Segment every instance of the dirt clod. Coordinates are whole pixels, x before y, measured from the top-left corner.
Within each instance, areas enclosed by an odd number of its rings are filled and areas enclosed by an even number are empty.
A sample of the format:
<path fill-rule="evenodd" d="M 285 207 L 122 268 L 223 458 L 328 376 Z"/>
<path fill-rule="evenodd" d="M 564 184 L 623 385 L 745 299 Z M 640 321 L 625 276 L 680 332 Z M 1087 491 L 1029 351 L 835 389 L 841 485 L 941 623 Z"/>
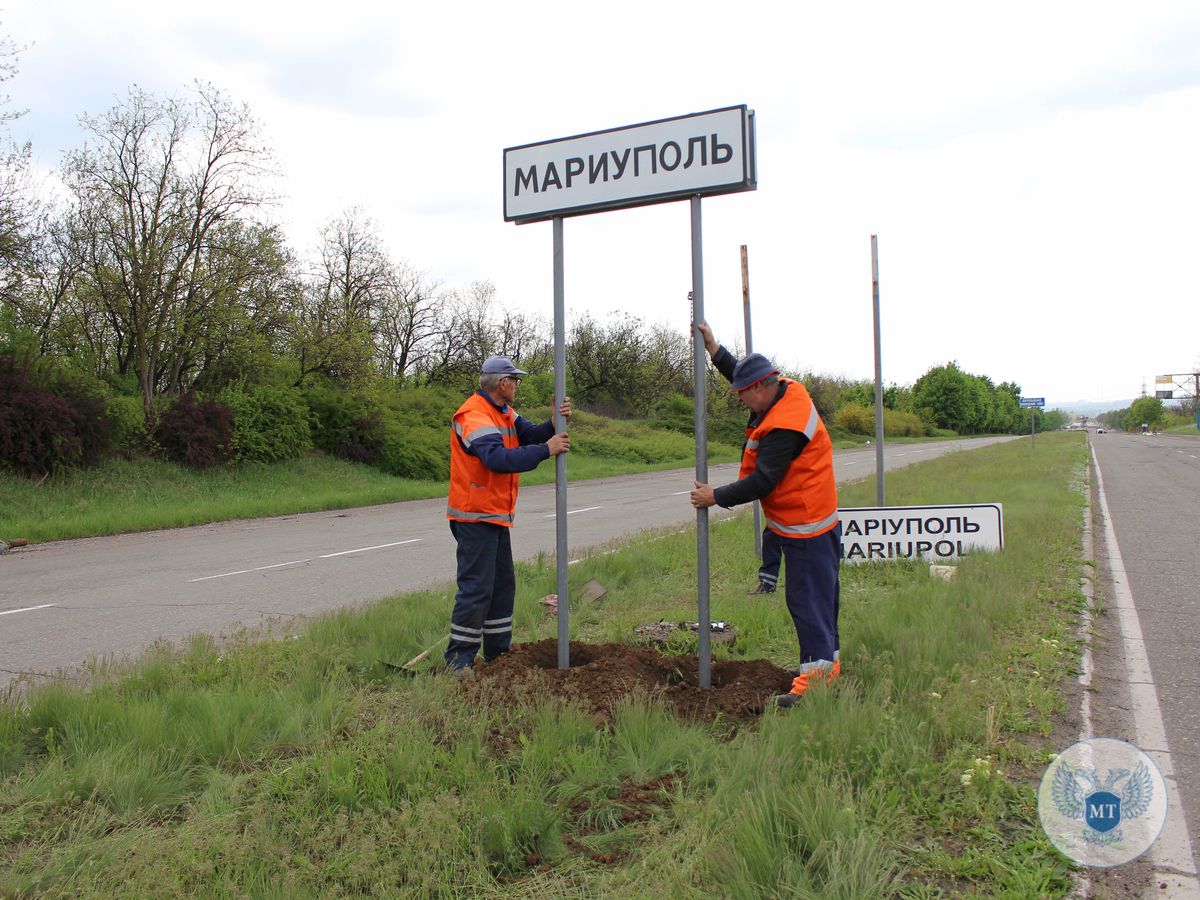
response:
<path fill-rule="evenodd" d="M 728 720 L 744 724 L 758 719 L 774 695 L 789 690 L 793 678 L 783 669 L 765 660 L 714 660 L 711 666 L 711 688 L 700 688 L 697 656 L 665 656 L 653 648 L 618 644 L 593 644 L 569 642 L 569 668 L 558 669 L 558 640 L 548 639 L 539 642 L 514 645 L 511 652 L 488 663 L 476 663 L 477 679 L 466 687 L 471 693 L 489 697 L 533 697 L 549 693 L 579 705 L 602 723 L 611 723 L 615 706 L 623 699 L 632 696 L 657 697 L 680 718 L 703 721 Z"/>

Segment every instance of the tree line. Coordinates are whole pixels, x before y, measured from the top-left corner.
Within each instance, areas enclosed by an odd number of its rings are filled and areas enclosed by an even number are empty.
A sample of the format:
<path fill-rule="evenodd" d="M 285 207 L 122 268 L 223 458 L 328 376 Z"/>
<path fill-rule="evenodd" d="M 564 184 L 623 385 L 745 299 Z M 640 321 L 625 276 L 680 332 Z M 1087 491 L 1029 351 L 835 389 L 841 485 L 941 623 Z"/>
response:
<path fill-rule="evenodd" d="M 374 221 L 359 207 L 331 216 L 319 233 L 316 252 L 307 257 L 294 250 L 270 218 L 277 167 L 263 129 L 248 107 L 210 84 L 198 82 L 179 96 L 160 96 L 135 86 L 107 112 L 79 117 L 84 142 L 65 156 L 57 173 L 59 190 L 48 197 L 33 184 L 30 147 L 6 140 L 0 166 L 0 352 L 24 359 L 25 379 L 54 368 L 87 380 L 101 394 L 137 401 L 143 421 L 152 424 L 176 398 L 258 390 L 372 392 L 426 389 L 470 390 L 485 356 L 503 352 L 534 374 L 522 392 L 526 403 L 549 405 L 552 392 L 552 328 L 544 318 L 506 309 L 488 280 L 452 288 L 388 250 Z M 661 418 L 669 426 L 691 430 L 693 336 L 625 314 L 599 321 L 587 314 L 573 322 L 567 338 L 567 387 L 578 405 L 613 417 Z M 907 416 L 902 434 L 940 428 L 963 432 L 1028 430 L 1028 416 L 1017 409 L 1018 386 L 964 373 L 953 363 L 933 368 L 910 388 L 889 386 L 884 405 Z M 806 381 L 827 421 L 842 407 L 874 405 L 872 384 L 794 372 Z M 745 419 L 726 387 L 712 371 L 707 386 L 714 434 L 737 438 Z M 16 47 L 0 43 L 0 83 L 13 76 Z M 18 114 L 0 98 L 0 126 Z M 861 417 L 844 416 L 852 431 Z"/>

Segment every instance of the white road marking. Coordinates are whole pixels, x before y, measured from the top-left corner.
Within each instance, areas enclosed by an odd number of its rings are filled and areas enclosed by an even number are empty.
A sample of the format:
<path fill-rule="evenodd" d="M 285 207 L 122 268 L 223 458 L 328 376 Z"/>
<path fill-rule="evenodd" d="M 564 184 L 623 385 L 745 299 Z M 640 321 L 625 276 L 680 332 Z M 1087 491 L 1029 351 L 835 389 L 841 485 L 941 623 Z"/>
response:
<path fill-rule="evenodd" d="M 51 603 L 49 604 L 43 604 L 35 606 L 10 610 L 0 611 L 0 616 L 5 615 L 37 610 L 56 606 L 56 604 Z"/>
<path fill-rule="evenodd" d="M 579 512 L 593 511 L 604 508 L 601 506 L 590 507 L 567 511 L 566 515 L 569 516 Z M 557 513 L 551 513 L 543 516 L 543 518 L 553 518 Z"/>
<path fill-rule="evenodd" d="M 1193 860 L 1192 845 L 1176 782 L 1177 778 L 1169 749 L 1160 707 L 1134 599 L 1120 552 L 1107 503 L 1098 461 L 1093 447 L 1092 455 L 1097 481 L 1097 493 L 1104 521 L 1105 542 L 1110 552 L 1108 561 L 1112 577 L 1113 603 L 1128 662 L 1128 674 L 1137 746 L 1156 761 L 1167 786 L 1168 798 L 1166 823 L 1161 834 L 1149 851 L 1156 865 L 1155 882 L 1181 882 L 1184 893 L 1165 893 L 1161 896 L 1194 896 L 1200 885 Z"/>
<path fill-rule="evenodd" d="M 312 557 L 299 560 L 247 569 L 190 579 L 187 583 L 192 583 L 273 569 L 310 562 Z M 316 558 L 324 559 L 407 544 L 420 542 L 421 538 L 402 541 L 368 547 L 359 548 L 322 555 Z"/>
<path fill-rule="evenodd" d="M 408 544 L 418 542 L 422 539 L 410 539 L 404 541 L 394 542 L 382 545 L 378 545 L 333 553 L 319 556 L 318 558 L 323 559 L 335 557 L 349 554 L 363 552 Z"/>
<path fill-rule="evenodd" d="M 291 565 L 295 565 L 311 561 L 311 558 L 304 559 L 277 564 L 236 571 L 198 578 L 190 579 L 188 583 L 192 583 L 254 572 L 283 567 Z"/>

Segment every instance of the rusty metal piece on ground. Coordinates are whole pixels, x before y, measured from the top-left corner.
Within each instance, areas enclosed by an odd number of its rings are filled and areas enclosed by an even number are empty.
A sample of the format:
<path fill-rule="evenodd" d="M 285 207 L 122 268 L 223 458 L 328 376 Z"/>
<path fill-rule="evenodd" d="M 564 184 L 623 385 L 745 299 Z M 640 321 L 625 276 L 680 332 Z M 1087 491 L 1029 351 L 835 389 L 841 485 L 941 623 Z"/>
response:
<path fill-rule="evenodd" d="M 416 656 L 401 666 L 402 669 L 409 670 L 428 656 L 432 648 L 427 648 Z"/>
<path fill-rule="evenodd" d="M 584 584 L 581 590 L 581 595 L 583 600 L 589 602 L 593 602 L 601 598 L 607 593 L 607 589 L 594 578 Z"/>
<path fill-rule="evenodd" d="M 426 659 L 431 651 L 443 641 L 440 637 L 439 640 L 422 651 L 411 659 L 401 665 L 384 659 L 379 660 L 389 670 L 407 675 L 413 675 L 417 674 L 416 665 Z"/>
<path fill-rule="evenodd" d="M 0 540 L 0 553 L 7 551 L 7 550 L 27 546 L 27 539 L 14 538 L 6 540 Z"/>
<path fill-rule="evenodd" d="M 557 616 L 557 607 L 558 601 L 557 594 L 549 594 L 536 601 L 546 607 L 546 612 L 550 615 Z"/>
<path fill-rule="evenodd" d="M 668 644 L 674 635 L 682 631 L 699 632 L 700 626 L 698 622 L 669 622 L 665 621 L 640 625 L 634 628 L 635 636 L 640 640 L 659 645 Z M 736 640 L 736 631 L 732 625 L 724 621 L 710 622 L 710 633 L 713 643 L 733 645 Z"/>

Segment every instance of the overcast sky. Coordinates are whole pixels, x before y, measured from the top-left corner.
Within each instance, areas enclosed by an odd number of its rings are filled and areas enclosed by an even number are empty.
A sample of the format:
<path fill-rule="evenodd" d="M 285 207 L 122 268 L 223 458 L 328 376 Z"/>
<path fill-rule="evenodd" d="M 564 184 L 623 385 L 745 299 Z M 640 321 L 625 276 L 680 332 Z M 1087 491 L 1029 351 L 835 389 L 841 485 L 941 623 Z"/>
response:
<path fill-rule="evenodd" d="M 1200 6 L 1193 2 L 825 3 L 329 3 L 0 0 L 0 33 L 25 46 L 18 75 L 3 87 L 28 114 L 10 126 L 48 172 L 84 140 L 76 116 L 106 111 L 135 84 L 158 93 L 182 93 L 195 78 L 210 81 L 251 106 L 282 163 L 284 203 L 274 212 L 299 252 L 312 250 L 320 224 L 355 205 L 376 221 L 392 253 L 451 286 L 489 278 L 504 305 L 552 317 L 551 225 L 503 222 L 501 151 L 506 147 L 743 103 L 757 112 L 758 190 L 703 201 L 706 312 L 719 339 L 743 341 L 739 245 L 748 245 L 755 348 L 789 369 L 872 379 L 870 235 L 879 235 L 884 381 L 909 385 L 931 366 L 957 360 L 962 369 L 1055 401 L 1129 399 L 1155 390 L 1154 376 L 1200 369 L 1196 261 L 1200 223 Z M 622 311 L 686 330 L 691 277 L 688 203 L 680 202 L 565 220 L 567 317 Z"/>

